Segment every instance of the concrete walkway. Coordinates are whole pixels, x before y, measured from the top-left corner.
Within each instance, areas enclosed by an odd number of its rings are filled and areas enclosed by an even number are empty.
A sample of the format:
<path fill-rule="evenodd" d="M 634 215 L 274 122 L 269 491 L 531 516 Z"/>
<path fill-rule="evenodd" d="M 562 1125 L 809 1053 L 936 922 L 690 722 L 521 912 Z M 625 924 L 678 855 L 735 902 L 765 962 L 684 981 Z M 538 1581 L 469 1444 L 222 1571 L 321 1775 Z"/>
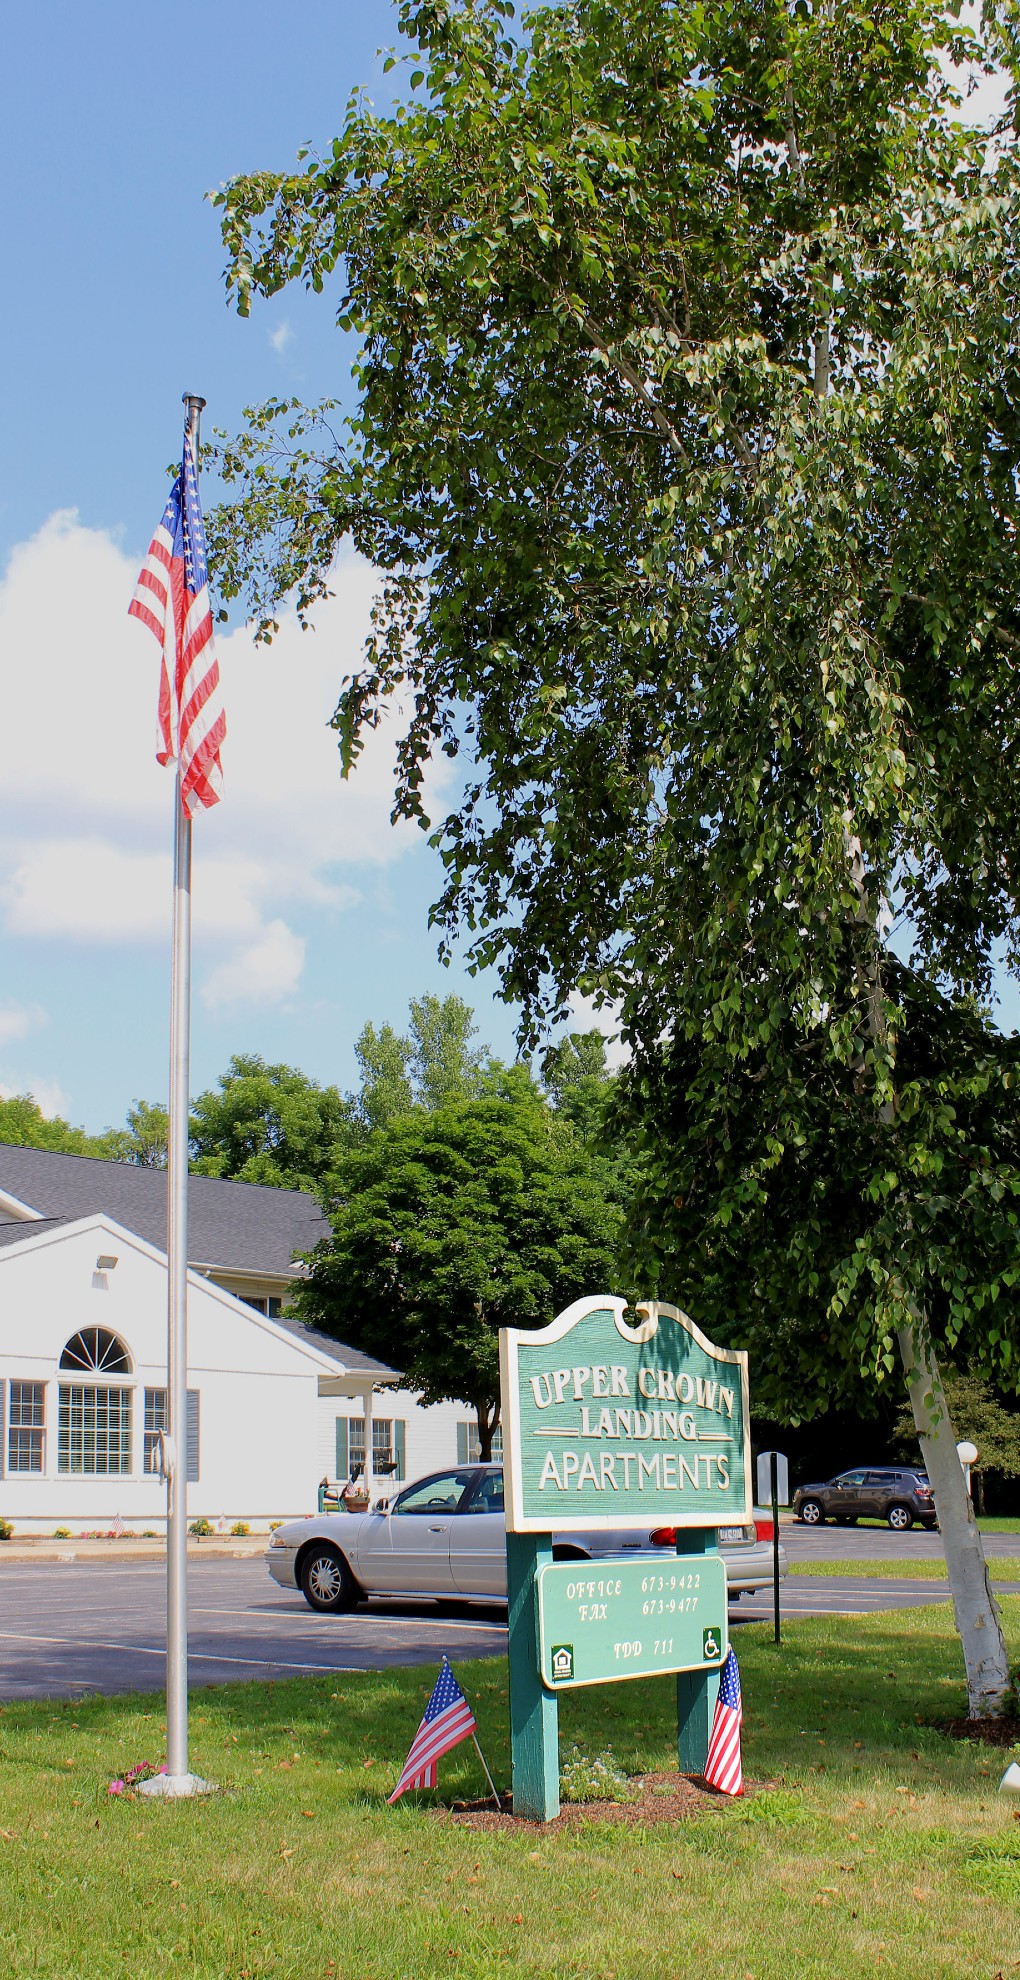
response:
<path fill-rule="evenodd" d="M 53 1562 L 71 1563 L 92 1560 L 164 1562 L 165 1556 L 164 1538 L 87 1539 L 74 1537 L 62 1541 L 49 1537 L 17 1537 L 0 1545 L 0 1570 L 5 1565 Z M 267 1532 L 248 1536 L 217 1535 L 188 1541 L 188 1559 L 262 1559 L 270 1538 Z"/>

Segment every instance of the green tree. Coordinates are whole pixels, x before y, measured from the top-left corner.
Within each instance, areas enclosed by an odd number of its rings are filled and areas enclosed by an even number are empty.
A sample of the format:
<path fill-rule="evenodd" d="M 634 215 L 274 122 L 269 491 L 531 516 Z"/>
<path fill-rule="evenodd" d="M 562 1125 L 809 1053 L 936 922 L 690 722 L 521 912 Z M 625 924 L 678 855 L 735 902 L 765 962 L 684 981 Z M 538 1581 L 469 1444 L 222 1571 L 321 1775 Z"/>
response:
<path fill-rule="evenodd" d="M 584 1033 L 572 1031 L 547 1050 L 543 1062 L 543 1082 L 550 1099 L 560 1117 L 569 1121 L 582 1140 L 590 1142 L 598 1139 L 605 1129 L 607 1108 L 615 1087 L 615 1079 L 608 1069 L 605 1037 L 596 1029 Z"/>
<path fill-rule="evenodd" d="M 434 1109 L 452 1106 L 479 1097 L 484 1089 L 487 1071 L 492 1063 L 488 1049 L 471 1043 L 478 1033 L 473 1013 L 465 1001 L 453 993 L 444 999 L 428 994 L 410 1001 L 408 1035 L 400 1035 L 387 1023 L 377 1030 L 371 1022 L 364 1027 L 355 1048 L 362 1076 L 359 1098 L 359 1113 L 370 1128 L 387 1125 L 415 1107 Z"/>
<path fill-rule="evenodd" d="M 165 1168 L 167 1160 L 168 1110 L 164 1104 L 137 1100 L 128 1111 L 126 1129 L 117 1132 L 117 1159 L 143 1167 Z"/>
<path fill-rule="evenodd" d="M 890 961 L 887 974 L 901 1014 L 897 1053 L 898 1109 L 894 1120 L 876 1125 L 872 1094 L 860 1067 L 832 1065 L 822 1032 L 808 1043 L 792 1018 L 735 1064 L 682 1036 L 641 1051 L 621 1075 L 613 1111 L 618 1135 L 631 1148 L 633 1193 L 628 1236 L 634 1271 L 642 1283 L 690 1302 L 715 1338 L 751 1349 L 756 1413 L 800 1424 L 839 1410 L 868 1412 L 870 1399 L 887 1396 L 897 1368 L 894 1340 L 879 1333 L 891 1268 L 923 1287 L 931 1323 L 951 1356 L 971 1351 L 992 1366 L 1003 1340 L 1016 1378 L 1009 1342 L 1020 1271 L 1020 1039 L 1003 1037 L 969 1001 L 952 1002 L 901 965 Z"/>
<path fill-rule="evenodd" d="M 412 1110 L 415 1102 L 409 1071 L 413 1050 L 411 1041 L 397 1034 L 390 1024 L 383 1024 L 378 1031 L 370 1021 L 364 1027 L 356 1043 L 355 1050 L 361 1073 L 359 1111 L 369 1129 L 383 1127 Z"/>
<path fill-rule="evenodd" d="M 89 1134 L 84 1128 L 74 1127 L 60 1116 L 46 1117 L 31 1093 L 0 1098 L 0 1143 L 110 1159 L 119 1159 L 119 1134 L 115 1129 L 99 1135 Z"/>
<path fill-rule="evenodd" d="M 350 1130 L 352 1108 L 335 1086 L 322 1087 L 297 1069 L 283 1064 L 269 1065 L 257 1054 L 234 1055 L 215 1089 L 207 1090 L 192 1102 L 190 1122 L 192 1169 L 197 1173 L 278 1187 L 317 1191 L 336 1162 L 338 1152 Z"/>
<path fill-rule="evenodd" d="M 621 1213 L 605 1190 L 603 1174 L 539 1103 L 484 1100 L 404 1116 L 349 1149 L 335 1180 L 338 1205 L 332 1215 L 334 1235 L 312 1254 L 311 1274 L 297 1294 L 298 1311 L 325 1331 L 398 1367 L 426 1402 L 463 1399 L 476 1411 L 482 1456 L 488 1458 L 499 1411 L 498 1330 L 504 1326 L 541 1326 L 584 1290 L 617 1283 L 615 1240 Z"/>
<path fill-rule="evenodd" d="M 449 1108 L 479 1096 L 490 1055 L 487 1049 L 471 1043 L 478 1034 L 472 1011 L 464 1000 L 453 994 L 443 999 L 430 994 L 410 1000 L 411 1072 L 418 1103 L 430 1109 Z"/>
<path fill-rule="evenodd" d="M 533 1035 L 576 985 L 621 1003 L 623 1036 L 638 1053 L 674 1037 L 721 1086 L 763 1053 L 767 1072 L 751 1102 L 781 1153 L 801 1145 L 800 1053 L 822 1050 L 822 1081 L 861 1090 L 874 1175 L 884 1154 L 891 1195 L 914 1157 L 899 1057 L 904 1021 L 887 938 L 891 903 L 910 918 L 919 968 L 961 993 L 983 993 L 997 944 L 1014 967 L 1020 954 L 1016 554 L 1020 381 L 1015 327 L 1019 197 L 1016 136 L 1006 122 L 993 148 L 954 123 L 944 55 L 1017 68 L 1008 18 L 990 7 L 974 40 L 926 0 L 808 9 L 762 0 L 573 0 L 534 9 L 515 36 L 505 0 L 407 0 L 400 26 L 416 47 L 411 102 L 382 117 L 356 96 L 334 146 L 295 173 L 242 177 L 221 194 L 230 278 L 242 307 L 292 280 L 335 289 L 340 323 L 360 337 L 357 415 L 335 449 L 315 413 L 264 407 L 221 463 L 241 493 L 215 531 L 222 582 L 267 616 L 292 587 L 303 610 L 325 589 L 336 544 L 347 532 L 382 573 L 373 638 L 334 718 L 348 768 L 384 704 L 397 695 L 411 714 L 399 754 L 398 813 L 422 818 L 423 765 L 435 749 L 468 756 L 464 801 L 432 830 L 448 875 L 435 915 L 447 941 L 466 926 L 476 961 L 497 964 Z M 874 1234 L 865 1364 L 879 1371 L 899 1352 L 940 1510 L 974 1710 L 1000 1707 L 1009 1683 L 1002 1635 L 939 1391 L 945 1312 L 924 1265 L 921 1187 Z M 1001 1299 L 994 1324 L 960 1291 L 976 1353 L 1008 1366 L 1017 1323 Z M 825 1311 L 833 1364 L 857 1341 L 858 1313 L 838 1292 Z"/>
<path fill-rule="evenodd" d="M 1015 1392 L 1009 1406 L 986 1378 L 972 1370 L 947 1368 L 943 1372 L 943 1383 L 952 1426 L 957 1439 L 974 1442 L 979 1454 L 974 1470 L 982 1482 L 990 1475 L 998 1481 L 1012 1481 L 1020 1476 L 1020 1413 Z M 916 1431 L 910 1411 L 903 1410 L 898 1417 L 895 1428 L 900 1447 L 911 1455 L 916 1449 Z"/>

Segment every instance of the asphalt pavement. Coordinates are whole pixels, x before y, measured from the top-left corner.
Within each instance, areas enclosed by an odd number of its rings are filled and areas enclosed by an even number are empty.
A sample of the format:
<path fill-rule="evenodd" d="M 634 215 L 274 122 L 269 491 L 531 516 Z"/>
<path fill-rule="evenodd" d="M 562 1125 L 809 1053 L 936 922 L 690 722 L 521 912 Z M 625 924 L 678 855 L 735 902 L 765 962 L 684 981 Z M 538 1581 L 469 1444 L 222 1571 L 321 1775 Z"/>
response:
<path fill-rule="evenodd" d="M 312 1612 L 296 1589 L 292 1594 L 274 1584 L 261 1560 L 189 1561 L 189 1680 L 192 1686 L 303 1675 L 381 1669 L 391 1665 L 436 1662 L 456 1644 L 462 1657 L 499 1655 L 506 1646 L 505 1611 L 442 1617 L 433 1605 L 374 1604 L 351 1615 L 323 1616 Z M 161 1565 L 101 1560 L 86 1564 L 51 1562 L 0 1568 L 0 1699 L 160 1690 L 165 1684 L 165 1576 Z"/>
<path fill-rule="evenodd" d="M 501 1656 L 506 1646 L 505 1612 L 497 1607 L 440 1614 L 434 1605 L 379 1602 L 340 1617 L 312 1613 L 299 1593 L 282 1590 L 270 1579 L 261 1559 L 189 1560 L 189 1673 L 192 1686 L 382 1669 L 392 1665 L 437 1664 L 444 1652 L 452 1657 Z M 165 1680 L 165 1579 L 159 1563 L 106 1559 L 0 1564 L 0 1699 L 162 1690 Z M 867 1577 L 867 1559 L 938 1557 L 942 1545 L 937 1535 L 829 1528 L 814 1531 L 784 1527 L 783 1540 L 791 1560 L 854 1559 L 862 1563 L 859 1576 L 788 1576 L 782 1585 L 781 1614 L 790 1621 L 803 1614 L 858 1614 L 924 1605 L 947 1599 L 946 1583 Z M 772 1617 L 771 1590 L 731 1605 L 731 1628 Z M 988 1552 L 1020 1555 L 1020 1535 L 987 1536 Z"/>
<path fill-rule="evenodd" d="M 904 1533 L 897 1533 L 883 1525 L 840 1527 L 830 1523 L 812 1528 L 793 1521 L 781 1521 L 780 1538 L 791 1562 L 826 1560 L 888 1560 L 944 1559 L 943 1541 L 939 1533 L 916 1526 Z M 1020 1534 L 987 1533 L 982 1536 L 986 1556 L 1020 1556 Z"/>

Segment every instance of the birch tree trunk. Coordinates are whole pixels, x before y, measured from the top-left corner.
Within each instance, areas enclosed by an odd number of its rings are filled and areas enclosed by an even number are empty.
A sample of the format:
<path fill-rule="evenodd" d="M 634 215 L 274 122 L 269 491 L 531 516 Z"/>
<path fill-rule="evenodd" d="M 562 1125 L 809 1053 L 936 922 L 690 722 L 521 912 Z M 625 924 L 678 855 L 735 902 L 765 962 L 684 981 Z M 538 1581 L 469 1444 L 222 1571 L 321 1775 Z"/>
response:
<path fill-rule="evenodd" d="M 941 1529 L 956 1623 L 964 1654 L 968 1694 L 968 1715 L 974 1718 L 1000 1716 L 1006 1708 L 1012 1688 L 1000 1613 L 989 1579 L 980 1532 L 976 1524 L 935 1357 L 930 1347 L 921 1346 L 919 1325 L 899 1329 L 898 1340 L 910 1400 Z"/>
<path fill-rule="evenodd" d="M 1011 1683 L 1000 1612 L 990 1585 L 980 1532 L 976 1525 L 935 1356 L 918 1313 L 912 1322 L 896 1332 L 914 1419 L 939 1519 L 956 1622 L 964 1655 L 970 1717 L 1002 1716 L 1010 1699 Z M 877 904 L 870 898 L 861 842 L 849 829 L 849 812 L 845 840 L 858 906 L 857 920 L 868 936 L 866 963 L 869 1030 L 873 1043 L 886 1048 L 888 1036 L 877 929 Z M 887 1125 L 895 1124 L 895 1105 L 892 1099 L 882 1113 Z"/>

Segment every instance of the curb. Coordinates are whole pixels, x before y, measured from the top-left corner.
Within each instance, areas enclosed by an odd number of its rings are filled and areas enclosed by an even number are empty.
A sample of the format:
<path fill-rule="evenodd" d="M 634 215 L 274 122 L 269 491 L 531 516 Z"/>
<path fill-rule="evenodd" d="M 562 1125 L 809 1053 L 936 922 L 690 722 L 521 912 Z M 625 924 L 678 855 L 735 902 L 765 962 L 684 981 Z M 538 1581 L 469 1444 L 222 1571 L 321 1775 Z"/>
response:
<path fill-rule="evenodd" d="M 0 1569 L 4 1562 L 22 1564 L 33 1562 L 72 1562 L 100 1558 L 127 1561 L 164 1561 L 165 1543 L 158 1541 L 55 1540 L 47 1538 L 36 1541 L 26 1539 L 0 1543 Z M 258 1559 L 264 1554 L 270 1537 L 266 1535 L 189 1540 L 187 1550 L 189 1560 L 204 1557 L 216 1559 Z"/>

